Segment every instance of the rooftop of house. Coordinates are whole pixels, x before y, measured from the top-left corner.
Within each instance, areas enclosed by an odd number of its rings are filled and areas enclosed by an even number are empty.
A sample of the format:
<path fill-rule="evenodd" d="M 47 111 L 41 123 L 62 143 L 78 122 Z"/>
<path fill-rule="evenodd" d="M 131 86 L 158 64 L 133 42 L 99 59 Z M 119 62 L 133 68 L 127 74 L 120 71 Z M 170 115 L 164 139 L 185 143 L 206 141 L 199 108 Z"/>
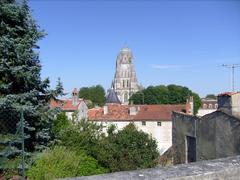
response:
<path fill-rule="evenodd" d="M 236 94 L 240 94 L 240 92 L 225 92 L 218 95 L 219 96 L 231 96 Z"/>
<path fill-rule="evenodd" d="M 215 111 L 211 113 L 205 115 L 200 118 L 199 120 L 204 121 L 209 120 L 215 117 L 219 117 L 221 116 L 225 118 L 225 119 L 230 118 L 231 118 L 237 121 L 240 121 L 240 118 L 234 116 L 222 111 L 223 110 L 218 110 L 216 111 Z"/>
<path fill-rule="evenodd" d="M 100 121 L 143 121 L 141 120 L 148 121 L 171 121 L 171 116 L 173 111 L 181 112 L 185 110 L 185 105 L 180 104 L 178 105 L 127 105 L 113 104 L 109 104 L 102 108 L 89 109 L 88 114 L 89 120 Z M 105 109 L 106 112 L 104 112 L 104 107 L 108 109 Z"/>
<path fill-rule="evenodd" d="M 217 99 L 206 98 L 202 98 L 201 101 L 204 102 L 217 102 Z"/>
<path fill-rule="evenodd" d="M 77 104 L 76 102 L 76 106 L 73 102 L 73 99 L 60 99 L 56 100 L 51 100 L 50 103 L 50 107 L 53 108 L 57 108 L 57 107 L 63 110 L 64 111 L 76 111 L 78 108 L 79 104 L 83 101 L 82 99 L 78 99 Z"/>

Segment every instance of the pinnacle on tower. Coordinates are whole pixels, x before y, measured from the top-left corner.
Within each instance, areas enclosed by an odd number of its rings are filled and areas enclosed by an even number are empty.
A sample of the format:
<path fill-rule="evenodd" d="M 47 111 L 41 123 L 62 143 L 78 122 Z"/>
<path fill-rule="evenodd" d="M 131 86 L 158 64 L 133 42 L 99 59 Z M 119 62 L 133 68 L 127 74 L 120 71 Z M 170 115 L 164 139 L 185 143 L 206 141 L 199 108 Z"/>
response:
<path fill-rule="evenodd" d="M 133 55 L 131 49 L 125 46 L 120 51 L 117 57 L 116 64 L 116 70 L 114 78 L 112 85 L 113 88 L 122 104 L 128 104 L 128 101 L 131 95 L 136 92 L 139 91 L 139 87 L 137 79 L 136 74 L 133 63 Z"/>

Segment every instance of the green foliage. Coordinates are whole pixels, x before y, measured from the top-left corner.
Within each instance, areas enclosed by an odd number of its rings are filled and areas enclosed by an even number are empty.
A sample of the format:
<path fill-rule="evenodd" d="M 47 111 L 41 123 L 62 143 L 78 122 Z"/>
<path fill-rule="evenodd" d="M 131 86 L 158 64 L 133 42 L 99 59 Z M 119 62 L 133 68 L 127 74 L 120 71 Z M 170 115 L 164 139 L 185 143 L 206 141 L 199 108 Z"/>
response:
<path fill-rule="evenodd" d="M 68 128 L 71 124 L 65 112 L 59 112 L 61 113 L 57 114 L 57 117 L 53 124 L 52 130 L 55 136 L 56 136 L 62 131 Z"/>
<path fill-rule="evenodd" d="M 147 88 L 136 93 L 131 96 L 130 101 L 134 103 L 135 104 L 185 104 L 190 95 L 194 97 L 194 113 L 196 114 L 201 105 L 201 100 L 198 94 L 195 93 L 186 87 L 175 85 L 169 85 L 167 86 L 161 85 L 157 86 L 150 86 Z"/>
<path fill-rule="evenodd" d="M 16 169 L 16 167 L 18 167 L 20 163 L 20 160 L 18 156 L 19 155 L 21 151 L 18 149 L 21 141 L 19 135 L 15 135 L 11 134 L 1 135 L 0 133 L 0 169 L 6 169 L 4 170 L 11 169 Z M 13 144 L 17 144 L 16 148 Z"/>
<path fill-rule="evenodd" d="M 59 147 L 57 146 L 41 154 L 40 155 L 37 159 L 32 167 L 27 172 L 29 179 L 36 180 L 48 180 L 58 178 L 71 177 L 80 176 L 84 176 L 98 174 L 107 172 L 106 169 L 105 169 L 98 165 L 97 160 L 87 155 L 83 152 L 82 152 L 71 150 L 65 147 Z"/>
<path fill-rule="evenodd" d="M 207 96 L 206 94 L 206 98 L 213 99 L 217 99 L 217 96 L 213 94 L 208 94 Z"/>
<path fill-rule="evenodd" d="M 93 104 L 91 105 L 90 103 L 89 105 L 93 106 L 91 107 L 98 106 L 102 106 L 104 105 L 106 100 L 105 97 L 105 92 L 104 88 L 100 85 L 96 85 L 98 86 L 86 87 L 84 87 L 80 89 L 79 93 L 79 97 L 82 98 L 87 99 L 85 100 L 90 100 Z M 90 106 L 89 108 L 91 108 Z"/>
<path fill-rule="evenodd" d="M 43 32 L 32 18 L 29 8 L 26 1 L 18 2 L 14 0 L 6 0 L 1 2 L 0 9 L 0 110 L 6 113 L 0 113 L 0 123 L 5 132 L 9 132 L 16 131 L 16 125 L 19 120 L 19 115 L 22 108 L 24 112 L 25 123 L 28 124 L 29 128 L 25 128 L 25 132 L 32 137 L 25 141 L 27 151 L 40 150 L 45 149 L 51 139 L 50 130 L 57 110 L 50 110 L 48 104 L 50 99 L 62 94 L 62 86 L 59 80 L 56 90 L 49 90 L 49 79 L 41 80 L 41 65 L 40 63 L 37 42 L 44 37 L 45 33 Z M 6 125 L 9 122 L 5 120 L 5 116 L 10 117 L 13 113 L 18 115 L 11 121 L 11 125 L 15 125 L 15 129 Z"/>
<path fill-rule="evenodd" d="M 116 133 L 112 133 L 108 135 L 108 137 L 102 139 L 99 145 L 97 153 L 97 158 L 101 164 L 110 169 L 111 172 L 119 171 L 132 170 L 144 168 L 150 168 L 156 166 L 158 162 L 159 153 L 158 153 L 156 141 L 150 136 L 142 131 L 138 131 L 133 124 L 130 124 L 123 129 Z"/>
<path fill-rule="evenodd" d="M 198 94 L 194 93 L 192 93 L 193 98 L 194 102 L 194 114 L 196 115 L 198 111 L 198 110 L 201 106 L 202 102 L 201 103 L 201 99 Z"/>
<path fill-rule="evenodd" d="M 114 124 L 110 124 L 112 125 L 109 125 L 107 129 L 107 133 L 108 135 L 112 135 L 116 132 L 117 128 L 118 127 Z"/>
<path fill-rule="evenodd" d="M 116 127 L 113 125 L 108 128 L 108 136 L 105 136 L 102 131 L 102 127 L 92 122 L 86 120 L 82 120 L 82 121 L 76 124 L 71 126 L 65 130 L 61 132 L 59 136 L 60 142 L 59 144 L 75 151 L 84 151 L 88 155 L 93 157 L 98 160 L 99 164 L 112 172 L 117 171 L 128 170 L 132 170 L 142 168 L 147 168 L 156 166 L 158 161 L 159 154 L 157 148 L 157 144 L 155 140 L 150 136 L 142 131 L 138 131 L 134 125 L 130 124 L 120 131 L 116 131 Z"/>
<path fill-rule="evenodd" d="M 60 145 L 62 145 L 70 148 L 76 150 L 81 150 L 85 151 L 88 155 L 93 155 L 97 147 L 99 141 L 104 135 L 102 132 L 102 127 L 93 122 L 89 122 L 88 120 L 83 119 L 79 122 L 77 122 L 66 129 L 60 132 L 58 137 L 60 141 Z"/>

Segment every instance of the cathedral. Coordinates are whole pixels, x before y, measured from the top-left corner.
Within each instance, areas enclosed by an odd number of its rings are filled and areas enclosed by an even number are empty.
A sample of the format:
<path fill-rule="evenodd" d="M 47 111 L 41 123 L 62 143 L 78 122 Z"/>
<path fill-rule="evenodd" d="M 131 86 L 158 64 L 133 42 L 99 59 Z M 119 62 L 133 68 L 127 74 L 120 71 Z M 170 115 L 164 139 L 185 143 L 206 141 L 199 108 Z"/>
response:
<path fill-rule="evenodd" d="M 115 92 L 117 95 L 119 99 L 122 104 L 127 104 L 129 103 L 129 99 L 133 93 L 135 93 L 140 90 L 140 87 L 137 80 L 136 74 L 133 63 L 133 55 L 131 49 L 125 47 L 121 49 L 117 57 L 116 64 L 116 70 L 113 82 L 112 83 L 112 88 Z"/>

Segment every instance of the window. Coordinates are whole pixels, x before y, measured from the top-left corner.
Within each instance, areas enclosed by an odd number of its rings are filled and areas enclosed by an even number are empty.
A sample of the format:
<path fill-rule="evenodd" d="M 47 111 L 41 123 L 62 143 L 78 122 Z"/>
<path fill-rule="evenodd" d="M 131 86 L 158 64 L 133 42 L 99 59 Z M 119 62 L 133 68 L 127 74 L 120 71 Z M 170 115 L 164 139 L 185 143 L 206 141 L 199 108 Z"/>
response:
<path fill-rule="evenodd" d="M 142 126 L 146 126 L 146 121 L 142 121 Z"/>
<path fill-rule="evenodd" d="M 203 104 L 203 108 L 206 109 L 207 109 L 207 104 Z"/>
<path fill-rule="evenodd" d="M 219 108 L 218 107 L 218 104 L 215 104 L 215 109 Z"/>
<path fill-rule="evenodd" d="M 127 102 L 128 100 L 128 93 L 126 91 L 124 94 L 124 102 Z"/>
<path fill-rule="evenodd" d="M 212 109 L 212 104 L 209 104 L 209 109 Z"/>
<path fill-rule="evenodd" d="M 161 121 L 157 122 L 157 126 L 161 126 L 161 122 L 159 122 Z"/>

